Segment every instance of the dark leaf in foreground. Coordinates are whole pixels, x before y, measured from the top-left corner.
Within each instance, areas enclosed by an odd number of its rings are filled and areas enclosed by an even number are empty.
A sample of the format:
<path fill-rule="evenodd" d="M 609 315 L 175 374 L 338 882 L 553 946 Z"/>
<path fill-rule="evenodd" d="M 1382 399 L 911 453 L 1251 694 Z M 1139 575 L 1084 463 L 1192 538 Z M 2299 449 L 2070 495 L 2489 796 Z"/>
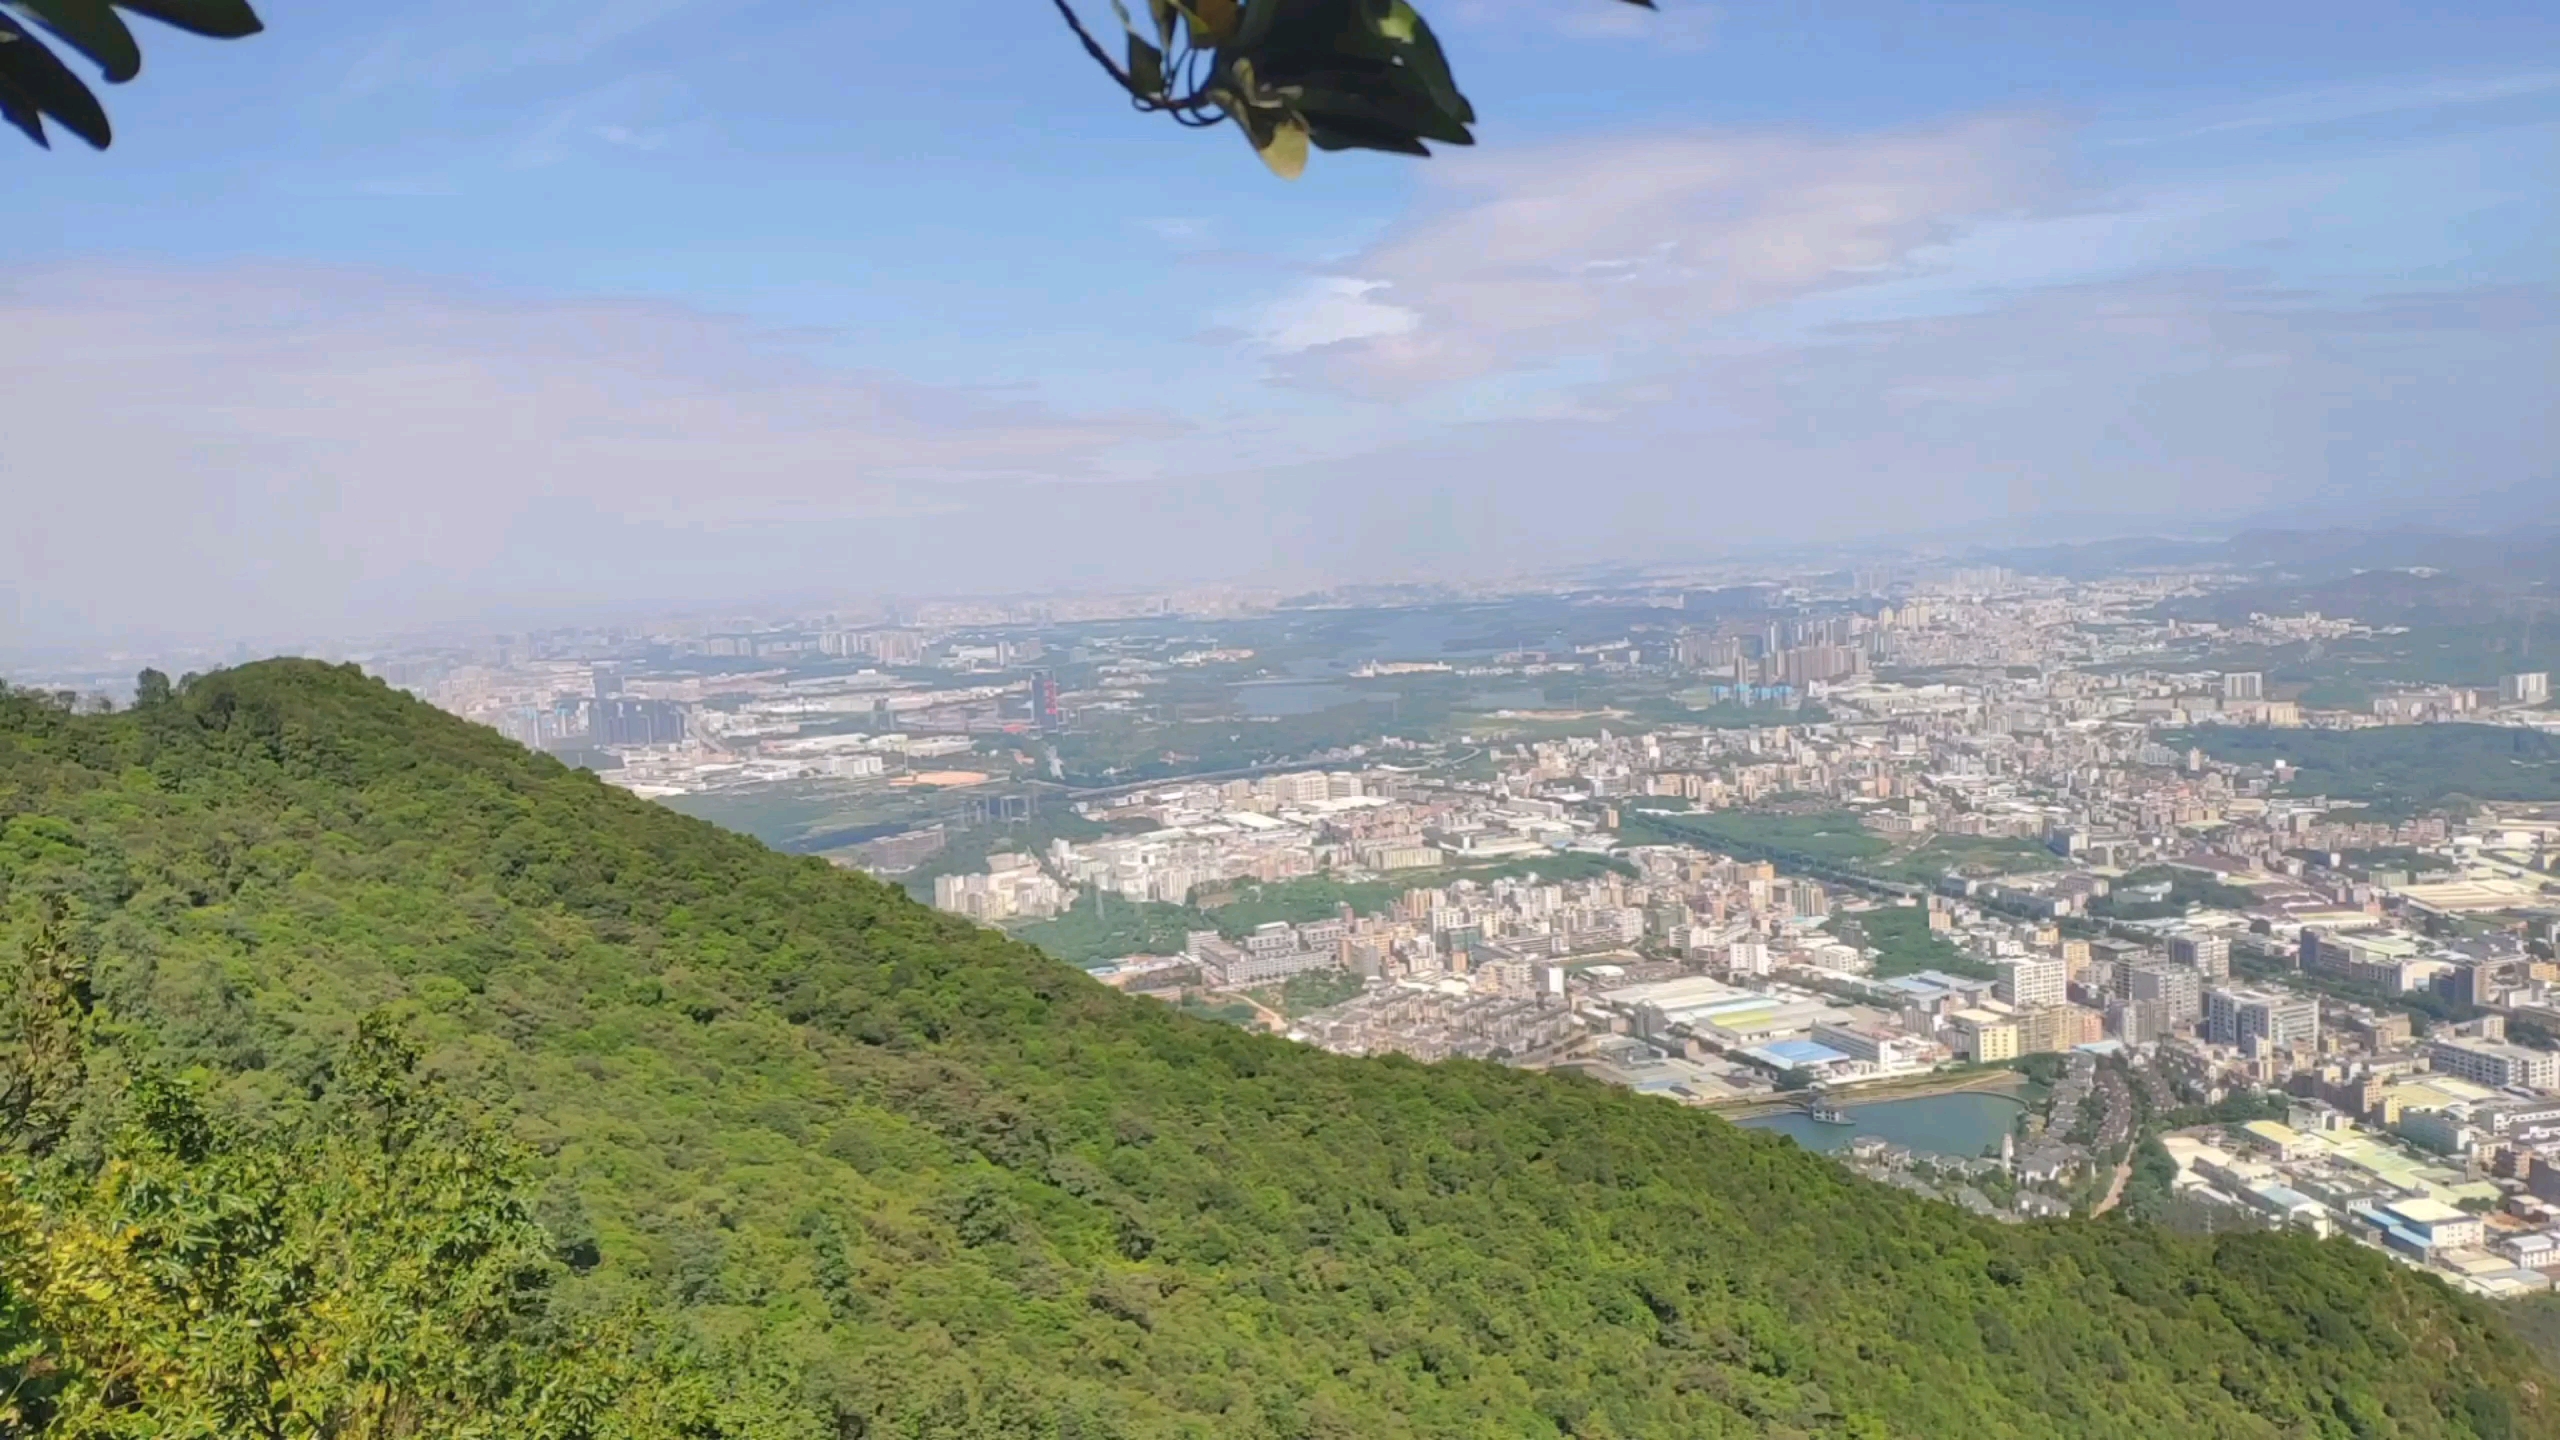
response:
<path fill-rule="evenodd" d="M 101 150 L 112 144 L 112 129 L 94 93 L 37 34 L 8 13 L 13 9 L 27 16 L 70 49 L 95 64 L 108 83 L 124 83 L 140 73 L 141 49 L 119 8 L 203 37 L 228 39 L 257 34 L 263 25 L 246 0 L 0 0 L 0 118 L 40 146 L 51 148 L 44 122 L 49 119 Z"/>
<path fill-rule="evenodd" d="M 1127 92 L 1138 110 L 1164 113 L 1192 128 L 1234 121 L 1274 172 L 1293 179 L 1302 170 L 1307 150 L 1365 148 L 1427 157 L 1430 143 L 1470 145 L 1476 112 L 1459 88 L 1438 39 L 1409 0 L 1159 0 L 1148 3 L 1156 39 L 1140 38 L 1123 4 L 1113 4 L 1129 34 L 1126 68 L 1084 28 L 1069 0 L 1052 0 L 1091 57 Z M 1618 0 L 1652 10 L 1653 0 Z"/>

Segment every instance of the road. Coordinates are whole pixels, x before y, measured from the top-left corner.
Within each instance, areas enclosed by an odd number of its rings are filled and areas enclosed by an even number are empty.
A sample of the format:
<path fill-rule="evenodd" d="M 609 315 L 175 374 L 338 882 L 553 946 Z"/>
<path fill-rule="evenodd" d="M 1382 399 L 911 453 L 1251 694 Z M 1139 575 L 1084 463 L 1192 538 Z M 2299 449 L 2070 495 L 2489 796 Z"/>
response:
<path fill-rule="evenodd" d="M 2128 1182 L 2132 1167 L 2130 1154 L 2127 1159 L 2116 1165 L 2108 1192 L 2091 1210 L 2092 1217 L 2103 1215 L 2119 1203 Z"/>

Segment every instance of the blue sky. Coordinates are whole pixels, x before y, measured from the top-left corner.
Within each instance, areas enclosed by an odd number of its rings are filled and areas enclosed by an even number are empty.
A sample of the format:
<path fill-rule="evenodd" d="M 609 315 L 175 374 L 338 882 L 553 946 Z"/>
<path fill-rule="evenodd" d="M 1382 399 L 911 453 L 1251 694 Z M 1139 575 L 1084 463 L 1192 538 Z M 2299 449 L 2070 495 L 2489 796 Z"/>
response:
<path fill-rule="evenodd" d="M 1325 155 L 1294 185 L 1271 179 L 1232 131 L 1182 132 L 1119 105 L 1039 0 L 934 7 L 652 0 L 391 0 L 360 7 L 268 0 L 268 34 L 231 45 L 147 32 L 144 77 L 109 93 L 117 146 L 7 154 L 15 266 L 0 282 L 0 327 L 43 343 L 0 347 L 0 478 L 21 520 L 0 541 L 17 644 L 156 633 L 259 637 L 507 615 L 881 592 L 1466 573 L 1822 538 L 2186 527 L 2267 514 L 2404 517 L 2473 493 L 2555 490 L 2560 18 L 2547 4 L 1842 5 L 1722 8 L 1670 0 L 1652 17 L 1604 0 L 1438 0 L 1426 6 L 1484 120 L 1477 149 L 1429 161 Z"/>

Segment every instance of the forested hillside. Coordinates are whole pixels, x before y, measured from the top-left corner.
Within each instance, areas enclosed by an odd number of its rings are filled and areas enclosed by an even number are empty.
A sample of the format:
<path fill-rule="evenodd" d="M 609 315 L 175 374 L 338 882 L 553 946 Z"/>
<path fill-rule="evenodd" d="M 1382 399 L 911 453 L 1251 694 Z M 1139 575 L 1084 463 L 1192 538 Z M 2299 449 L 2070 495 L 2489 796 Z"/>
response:
<path fill-rule="evenodd" d="M 1599 1085 L 1476 1066 L 1340 1059 L 1121 997 L 1026 947 L 921 908 L 898 892 L 643 803 L 341 669 L 281 661 L 210 676 L 116 716 L 77 716 L 25 695 L 0 700 L 0 943 L 19 954 L 54 899 L 106 1064 L 88 1076 L 98 1133 L 18 1158 L 0 1245 L 84 1244 L 144 1282 L 169 1272 L 143 1233 L 95 1220 L 134 1203 L 134 1167 L 194 1165 L 165 1133 L 170 1094 L 236 1142 L 281 1213 L 317 1236 L 403 1183 L 365 1109 L 403 1035 L 423 1052 L 415 1082 L 511 1137 L 515 1159 L 460 1117 L 443 1153 L 472 1157 L 473 1186 L 507 1256 L 528 1385 L 601 1334 L 666 1334 L 623 1370 L 679 1394 L 662 1432 L 897 1436 L 2270 1437 L 2560 1436 L 2533 1361 L 2472 1303 L 2352 1246 L 2252 1234 L 2192 1242 L 2120 1223 L 2001 1228 L 1857 1179 L 1777 1138 Z M 0 1387 L 23 1388 L 62 1311 L 31 1302 L 23 1266 L 0 1271 Z M 389 1283 L 435 1289 L 453 1227 L 419 1223 L 412 1260 L 321 1264 L 342 1309 Z M 475 1395 L 437 1370 L 339 1375 L 323 1366 L 304 1383 Z M 719 1373 L 772 1399 L 747 1408 L 663 1357 L 753 1357 Z M 151 1434 L 148 1373 L 99 1403 Z"/>

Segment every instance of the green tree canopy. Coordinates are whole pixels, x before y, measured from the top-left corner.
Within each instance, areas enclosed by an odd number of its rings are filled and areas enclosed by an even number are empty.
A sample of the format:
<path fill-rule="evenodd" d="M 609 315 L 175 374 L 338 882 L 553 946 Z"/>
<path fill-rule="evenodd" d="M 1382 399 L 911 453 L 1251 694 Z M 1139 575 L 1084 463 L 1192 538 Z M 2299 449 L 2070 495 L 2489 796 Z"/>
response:
<path fill-rule="evenodd" d="M 321 1105 L 280 1127 L 219 1115 L 156 1058 L 149 1030 L 94 1013 L 57 904 L 9 964 L 0 964 L 0 1355 L 0 1437 L 379 1437 L 502 1435 L 557 1440 L 630 1440 L 680 1434 L 710 1440 L 817 1440 L 818 1422 L 757 1372 L 667 1342 L 661 1327 L 637 1310 L 598 1320 L 554 1313 L 559 1248 L 533 1215 L 522 1152 L 487 1126 L 462 1116 L 418 1071 L 419 1049 L 384 1011 L 362 1016 Z M 85 1144 L 70 1140 L 73 1116 L 93 1132 Z"/>
<path fill-rule="evenodd" d="M 0 1158 L 0 1392 L 54 1406 L 53 1435 L 255 1435 L 221 1417 L 418 1415 L 410 1434 L 542 1435 L 543 1396 L 584 1385 L 597 1434 L 824 1434 L 935 1440 L 1394 1437 L 1855 1437 L 2560 1440 L 2558 1392 L 2479 1302 L 2356 1244 L 2268 1232 L 2184 1238 L 2114 1222 L 2001 1226 L 1858 1178 L 1778 1137 L 1597 1082 L 1478 1064 L 1347 1058 L 1185 1017 L 868 880 L 672 813 L 340 668 L 276 661 L 179 682 L 159 704 L 93 715 L 47 696 L 0 695 L 0 954 L 34 957 L 0 976 L 8 1034 L 64 1036 L 0 1071 L 21 1095 L 81 1084 L 79 1101 L 21 1105 L 53 1138 Z M 375 1402 L 356 1345 L 405 1376 L 396 1405 Z M 252 1323 L 290 1345 L 272 1358 L 231 1349 Z"/>

